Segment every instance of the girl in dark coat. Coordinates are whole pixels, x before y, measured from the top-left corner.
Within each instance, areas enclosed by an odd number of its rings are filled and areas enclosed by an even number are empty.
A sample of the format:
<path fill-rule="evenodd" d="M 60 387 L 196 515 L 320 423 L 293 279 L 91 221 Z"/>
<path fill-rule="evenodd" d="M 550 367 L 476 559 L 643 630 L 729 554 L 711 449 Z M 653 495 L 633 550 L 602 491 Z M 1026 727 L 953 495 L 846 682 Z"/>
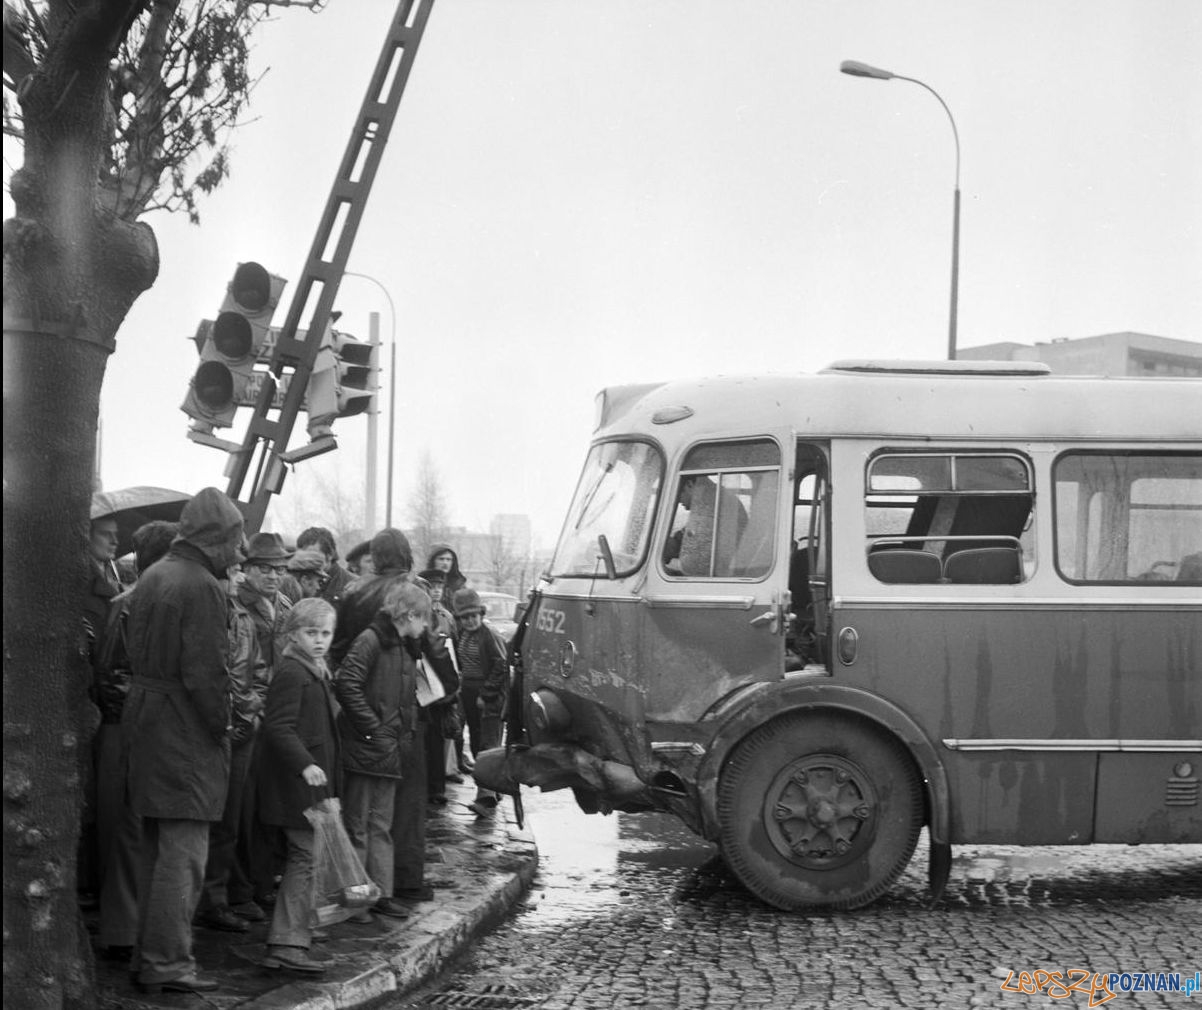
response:
<path fill-rule="evenodd" d="M 303 812 L 324 795 L 335 795 L 339 763 L 339 745 L 336 725 L 337 709 L 325 660 L 334 632 L 335 613 L 332 605 L 318 597 L 300 600 L 286 615 L 283 631 L 287 643 L 279 657 L 267 695 L 262 730 L 265 751 L 259 767 L 259 818 L 264 824 L 283 827 L 287 840 L 288 854 L 269 933 L 265 967 L 287 969 L 307 974 L 320 974 L 325 965 L 308 957 L 311 936 L 314 832 Z"/>
<path fill-rule="evenodd" d="M 402 919 L 408 912 L 394 897 L 394 848 L 392 830 L 398 781 L 408 772 L 402 766 L 402 753 L 411 748 L 416 736 L 418 715 L 415 686 L 422 635 L 429 619 L 431 603 L 426 592 L 414 584 L 402 583 L 390 590 L 372 624 L 356 637 L 338 671 L 334 689 L 342 708 L 342 748 L 344 767 L 344 820 L 352 843 L 370 878 L 380 887 L 383 896 L 373 910 Z"/>

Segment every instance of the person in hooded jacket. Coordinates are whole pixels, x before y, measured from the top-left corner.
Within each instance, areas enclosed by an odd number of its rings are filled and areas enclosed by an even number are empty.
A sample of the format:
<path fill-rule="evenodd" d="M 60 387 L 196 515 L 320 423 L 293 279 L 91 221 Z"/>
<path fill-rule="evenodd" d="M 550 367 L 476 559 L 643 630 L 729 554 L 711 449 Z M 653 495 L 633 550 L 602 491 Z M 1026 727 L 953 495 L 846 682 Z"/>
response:
<path fill-rule="evenodd" d="M 101 860 L 98 943 L 101 956 L 110 960 L 129 961 L 136 940 L 138 924 L 137 876 L 142 833 L 141 819 L 133 814 L 127 801 L 121 719 L 131 677 L 127 645 L 128 610 L 136 584 L 113 598 L 107 620 L 104 652 L 99 658 L 100 680 L 96 689 L 104 720 L 97 738 L 97 815 Z M 153 521 L 138 528 L 132 537 L 138 573 L 144 572 L 168 552 L 178 532 L 177 522 Z"/>
<path fill-rule="evenodd" d="M 230 769 L 230 731 L 228 603 L 220 581 L 234 562 L 243 537 L 243 516 L 230 499 L 217 488 L 204 488 L 183 507 L 178 534 L 166 556 L 143 573 L 129 604 L 127 647 L 132 676 L 121 719 L 128 757 L 127 787 L 131 811 L 142 818 L 143 842 L 139 860 L 137 941 L 131 965 L 140 986 L 147 992 L 206 992 L 217 988 L 217 981 L 199 974 L 193 952 L 192 920 L 200 898 L 207 855 L 210 823 L 222 819 Z"/>
<path fill-rule="evenodd" d="M 445 572 L 444 593 L 444 598 L 449 601 L 457 590 L 465 587 L 467 580 L 460 570 L 458 557 L 456 551 L 448 544 L 438 543 L 433 545 L 429 553 L 426 566 L 426 570 L 435 569 Z"/>
<path fill-rule="evenodd" d="M 238 843 L 244 817 L 246 789 L 254 753 L 253 744 L 266 699 L 265 664 L 260 654 L 255 620 L 237 599 L 238 572 L 231 566 L 227 582 L 230 647 L 229 676 L 232 708 L 231 769 L 226 803 L 222 818 L 211 827 L 209 853 L 202 896 L 197 921 L 201 926 L 222 931 L 243 933 L 249 930 L 246 919 L 232 911 L 230 894 L 234 895 L 233 904 L 240 904 L 252 895 L 252 880 L 243 855 L 240 860 Z"/>

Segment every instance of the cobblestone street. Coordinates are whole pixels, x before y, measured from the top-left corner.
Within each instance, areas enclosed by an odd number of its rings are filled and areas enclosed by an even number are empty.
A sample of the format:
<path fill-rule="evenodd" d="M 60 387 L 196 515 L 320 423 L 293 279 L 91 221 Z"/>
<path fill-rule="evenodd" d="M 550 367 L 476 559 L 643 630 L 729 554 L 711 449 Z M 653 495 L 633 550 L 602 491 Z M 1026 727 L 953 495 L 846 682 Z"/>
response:
<path fill-rule="evenodd" d="M 725 870 L 712 849 L 670 818 L 650 815 L 583 816 L 566 791 L 549 795 L 527 793 L 531 824 L 543 856 L 533 889 L 508 922 L 480 941 L 457 968 L 421 992 L 383 1005 L 398 1010 L 450 1007 L 582 1010 L 834 1007 L 1027 1007 L 1091 1005 L 1087 992 L 1030 995 L 1001 988 L 1019 986 L 1020 973 L 1057 970 L 1082 969 L 1091 973 L 1178 972 L 1191 978 L 1202 966 L 1197 937 L 1202 934 L 1202 846 L 1050 848 L 964 847 L 957 850 L 948 890 L 936 910 L 927 910 L 925 847 L 921 845 L 906 873 L 885 898 L 859 912 L 807 915 L 781 913 L 754 900 Z M 1182 1007 L 1190 1004 L 1183 992 L 1116 992 L 1111 1007 Z"/>

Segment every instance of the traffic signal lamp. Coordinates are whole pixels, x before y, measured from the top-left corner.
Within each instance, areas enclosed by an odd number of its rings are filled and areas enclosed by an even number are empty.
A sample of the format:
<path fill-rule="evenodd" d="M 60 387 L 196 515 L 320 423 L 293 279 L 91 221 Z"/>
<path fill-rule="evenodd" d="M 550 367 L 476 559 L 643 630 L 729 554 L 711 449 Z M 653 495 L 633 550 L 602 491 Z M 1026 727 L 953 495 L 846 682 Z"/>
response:
<path fill-rule="evenodd" d="M 332 424 L 336 418 L 353 416 L 374 408 L 378 368 L 375 345 L 358 340 L 346 334 L 330 329 L 315 363 L 307 389 L 308 431 L 311 441 L 332 436 Z"/>
<path fill-rule="evenodd" d="M 253 375 L 256 358 L 268 334 L 271 319 L 287 282 L 255 262 L 246 262 L 238 265 L 216 320 L 202 322 L 196 337 L 200 351 L 201 361 L 181 409 L 193 419 L 192 432 L 211 435 L 214 427 L 231 427 L 238 404 L 245 396 Z"/>

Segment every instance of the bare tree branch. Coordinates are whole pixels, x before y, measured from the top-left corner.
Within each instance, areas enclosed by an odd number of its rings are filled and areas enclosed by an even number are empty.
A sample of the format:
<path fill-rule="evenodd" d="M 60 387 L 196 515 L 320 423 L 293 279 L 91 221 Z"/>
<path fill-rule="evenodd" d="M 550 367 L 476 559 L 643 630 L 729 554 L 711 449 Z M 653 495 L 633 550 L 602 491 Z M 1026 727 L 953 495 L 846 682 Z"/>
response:
<path fill-rule="evenodd" d="M 270 16 L 273 3 L 255 0 L 23 0 L 23 8 L 4 0 L 5 90 L 3 133 L 23 140 L 27 132 L 22 105 L 8 101 L 19 85 L 39 92 L 39 122 L 84 87 L 80 74 L 108 76 L 108 118 L 87 120 L 109 137 L 107 158 L 100 170 L 101 202 L 115 217 L 131 222 L 151 209 L 184 210 L 196 222 L 198 197 L 214 190 L 228 174 L 229 159 L 223 136 L 243 121 L 243 114 L 258 78 L 249 75 L 249 41 L 255 28 Z"/>
<path fill-rule="evenodd" d="M 23 81 L 36 68 L 36 58 L 33 50 L 29 24 L 24 16 L 18 12 L 5 0 L 3 8 L 3 68 L 5 79 L 5 87 L 15 92 L 19 91 Z"/>
<path fill-rule="evenodd" d="M 421 458 L 415 483 L 407 504 L 407 512 L 412 526 L 414 557 L 419 564 L 433 543 L 444 538 L 449 525 L 448 506 L 439 471 L 430 453 L 426 450 Z"/>

